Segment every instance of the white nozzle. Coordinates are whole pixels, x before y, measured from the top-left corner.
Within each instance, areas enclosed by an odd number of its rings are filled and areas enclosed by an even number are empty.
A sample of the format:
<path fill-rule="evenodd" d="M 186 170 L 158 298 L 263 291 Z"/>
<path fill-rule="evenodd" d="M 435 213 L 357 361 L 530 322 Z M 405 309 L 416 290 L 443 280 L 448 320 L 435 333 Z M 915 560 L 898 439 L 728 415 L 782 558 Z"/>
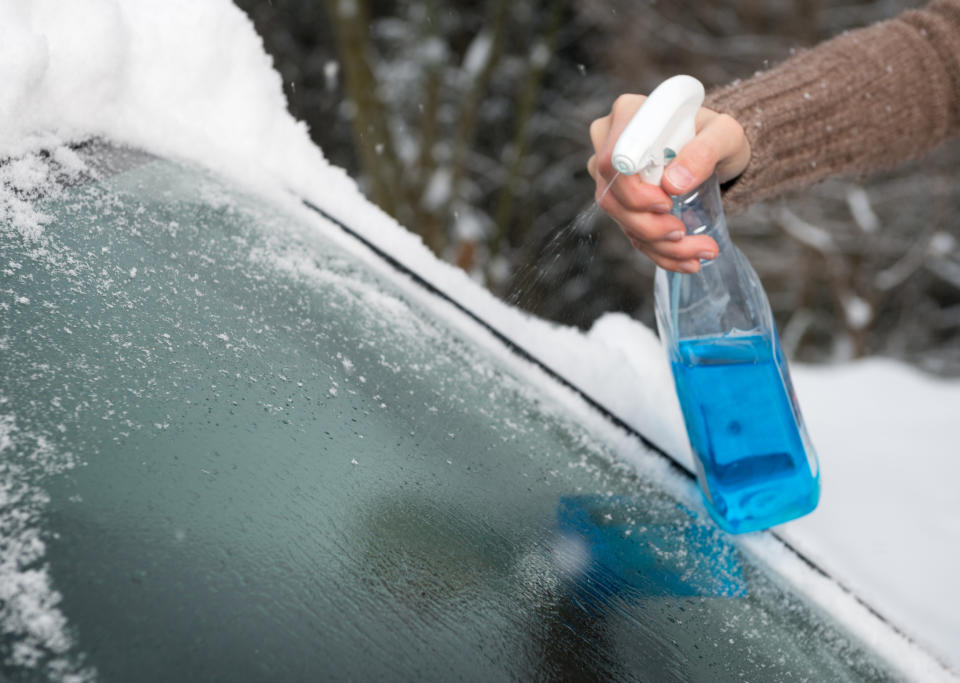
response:
<path fill-rule="evenodd" d="M 668 149 L 676 153 L 695 136 L 695 119 L 704 99 L 705 92 L 701 83 L 691 76 L 679 75 L 665 80 L 651 93 L 620 135 L 613 151 L 612 162 L 615 169 L 622 174 L 629 175 L 639 173 L 645 182 L 659 184 L 666 161 L 664 152 Z"/>

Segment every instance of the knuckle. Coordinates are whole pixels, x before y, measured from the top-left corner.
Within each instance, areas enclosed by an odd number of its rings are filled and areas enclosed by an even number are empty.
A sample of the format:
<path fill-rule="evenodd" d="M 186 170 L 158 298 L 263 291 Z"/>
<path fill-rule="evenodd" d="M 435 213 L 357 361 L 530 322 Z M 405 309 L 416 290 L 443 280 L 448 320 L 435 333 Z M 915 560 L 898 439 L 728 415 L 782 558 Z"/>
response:
<path fill-rule="evenodd" d="M 656 227 L 651 225 L 644 215 L 635 213 L 630 216 L 631 220 L 627 221 L 622 225 L 622 229 L 632 238 L 644 243 L 652 242 L 656 237 Z"/>
<path fill-rule="evenodd" d="M 650 209 L 650 203 L 646 198 L 642 189 L 633 184 L 624 184 L 622 187 L 620 201 L 626 209 L 636 212 L 646 211 Z"/>
<path fill-rule="evenodd" d="M 746 134 L 740 123 L 732 116 L 728 114 L 721 114 L 718 118 L 718 122 L 730 148 L 734 149 L 738 149 L 745 145 L 747 141 Z"/>
<path fill-rule="evenodd" d="M 719 158 L 717 152 L 712 145 L 705 144 L 690 145 L 690 147 L 686 152 L 686 161 L 693 164 L 702 169 L 708 169 L 714 167 L 717 163 Z"/>
<path fill-rule="evenodd" d="M 618 116 L 622 114 L 631 113 L 638 108 L 643 99 L 641 96 L 634 94 L 620 94 L 614 101 L 612 108 L 612 112 Z"/>
<path fill-rule="evenodd" d="M 743 138 L 745 134 L 741 124 L 730 114 L 723 113 L 718 115 L 717 123 L 723 127 L 726 133 L 726 134 L 735 136 L 738 138 Z"/>
<path fill-rule="evenodd" d="M 600 208 L 609 214 L 613 212 L 617 207 L 617 201 L 609 192 L 605 192 L 605 184 L 601 182 L 597 182 L 594 195 L 594 198 Z"/>
<path fill-rule="evenodd" d="M 614 177 L 615 170 L 613 167 L 611 156 L 609 154 L 605 154 L 597 157 L 596 167 L 601 177 L 608 179 Z"/>
<path fill-rule="evenodd" d="M 664 204 L 667 200 L 660 188 L 642 181 L 636 176 L 629 176 L 618 180 L 622 203 L 629 209 L 639 212 L 649 212 L 653 214 L 649 219 L 656 220 L 661 214 L 655 207 L 659 204 Z"/>
<path fill-rule="evenodd" d="M 610 117 L 602 117 L 592 121 L 589 127 L 589 132 L 592 140 L 596 146 L 596 140 L 599 135 L 600 131 L 603 126 L 607 124 L 607 119 Z"/>
<path fill-rule="evenodd" d="M 648 250 L 644 253 L 658 266 L 667 270 L 673 270 L 674 268 L 673 261 L 652 250 Z"/>
<path fill-rule="evenodd" d="M 675 260 L 683 258 L 687 249 L 686 247 L 677 243 L 670 242 L 668 243 L 660 243 L 658 246 L 658 251 L 663 257 Z"/>

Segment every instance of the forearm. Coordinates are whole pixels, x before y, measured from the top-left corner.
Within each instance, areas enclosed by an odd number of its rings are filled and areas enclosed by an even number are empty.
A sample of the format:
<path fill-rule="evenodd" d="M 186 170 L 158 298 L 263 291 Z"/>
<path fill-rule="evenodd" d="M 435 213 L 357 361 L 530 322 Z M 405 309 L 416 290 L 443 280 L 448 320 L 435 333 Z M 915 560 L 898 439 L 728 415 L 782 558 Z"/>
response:
<path fill-rule="evenodd" d="M 914 158 L 960 131 L 960 0 L 938 0 L 919 10 L 903 13 L 898 18 L 848 33 L 799 54 L 775 68 L 711 93 L 704 106 L 734 116 L 743 126 L 750 143 L 751 159 L 746 169 L 725 194 L 725 206 L 734 213 L 754 202 L 817 182 L 829 176 L 871 172 Z"/>

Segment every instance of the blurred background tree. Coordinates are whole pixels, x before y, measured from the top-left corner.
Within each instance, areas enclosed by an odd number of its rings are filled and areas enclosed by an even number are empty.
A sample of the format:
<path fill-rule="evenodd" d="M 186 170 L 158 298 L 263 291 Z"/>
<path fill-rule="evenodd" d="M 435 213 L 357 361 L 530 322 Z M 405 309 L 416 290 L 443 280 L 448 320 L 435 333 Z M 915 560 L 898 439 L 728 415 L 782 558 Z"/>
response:
<path fill-rule="evenodd" d="M 480 3 L 443 0 L 236 0 L 253 19 L 282 76 L 292 114 L 309 125 L 312 136 L 332 162 L 348 170 L 369 197 L 423 239 L 438 256 L 459 265 L 501 297 L 556 322 L 586 327 L 606 311 L 623 311 L 652 326 L 652 263 L 635 253 L 610 220 L 578 215 L 592 203 L 593 185 L 583 166 L 591 152 L 586 128 L 623 92 L 647 92 L 674 73 L 692 73 L 709 87 L 747 76 L 844 30 L 881 20 L 922 2 L 829 0 L 489 0 Z M 764 280 L 788 354 L 807 361 L 846 359 L 872 353 L 902 358 L 938 373 L 960 374 L 960 235 L 958 231 L 960 144 L 948 144 L 921 161 L 863 180 L 840 179 L 757 207 L 731 221 L 731 231 Z"/>

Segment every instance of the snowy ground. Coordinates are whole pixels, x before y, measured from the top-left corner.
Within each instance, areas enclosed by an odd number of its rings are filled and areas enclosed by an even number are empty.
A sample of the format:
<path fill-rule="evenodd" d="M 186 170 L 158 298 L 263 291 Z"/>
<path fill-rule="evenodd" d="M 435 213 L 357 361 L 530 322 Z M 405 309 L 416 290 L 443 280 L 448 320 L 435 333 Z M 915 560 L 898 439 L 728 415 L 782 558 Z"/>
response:
<path fill-rule="evenodd" d="M 281 202 L 292 205 L 287 189 L 311 200 L 384 246 L 397 258 L 531 350 L 685 463 L 689 457 L 665 359 L 652 332 L 622 315 L 606 316 L 587 335 L 534 320 L 500 303 L 458 271 L 439 262 L 416 239 L 365 201 L 345 173 L 330 166 L 285 108 L 280 81 L 246 17 L 225 0 L 75 0 L 0 0 L 0 159 L 27 149 L 99 135 L 166 155 L 201 162 Z M 941 660 L 960 672 L 960 583 L 955 579 L 960 565 L 960 459 L 954 436 L 960 383 L 939 381 L 896 363 L 875 359 L 843 366 L 794 368 L 797 390 L 822 462 L 823 496 L 819 509 L 807 518 L 781 527 L 777 531 Z M 882 650 L 899 652 L 901 666 L 916 679 L 930 669 L 924 654 L 885 632 L 864 611 L 848 610 L 838 616 Z M 12 219 L 25 238 L 43 230 L 43 217 L 27 212 L 17 198 L 0 194 L 0 219 Z M 745 540 L 816 597 L 827 595 L 801 574 L 759 534 Z"/>

